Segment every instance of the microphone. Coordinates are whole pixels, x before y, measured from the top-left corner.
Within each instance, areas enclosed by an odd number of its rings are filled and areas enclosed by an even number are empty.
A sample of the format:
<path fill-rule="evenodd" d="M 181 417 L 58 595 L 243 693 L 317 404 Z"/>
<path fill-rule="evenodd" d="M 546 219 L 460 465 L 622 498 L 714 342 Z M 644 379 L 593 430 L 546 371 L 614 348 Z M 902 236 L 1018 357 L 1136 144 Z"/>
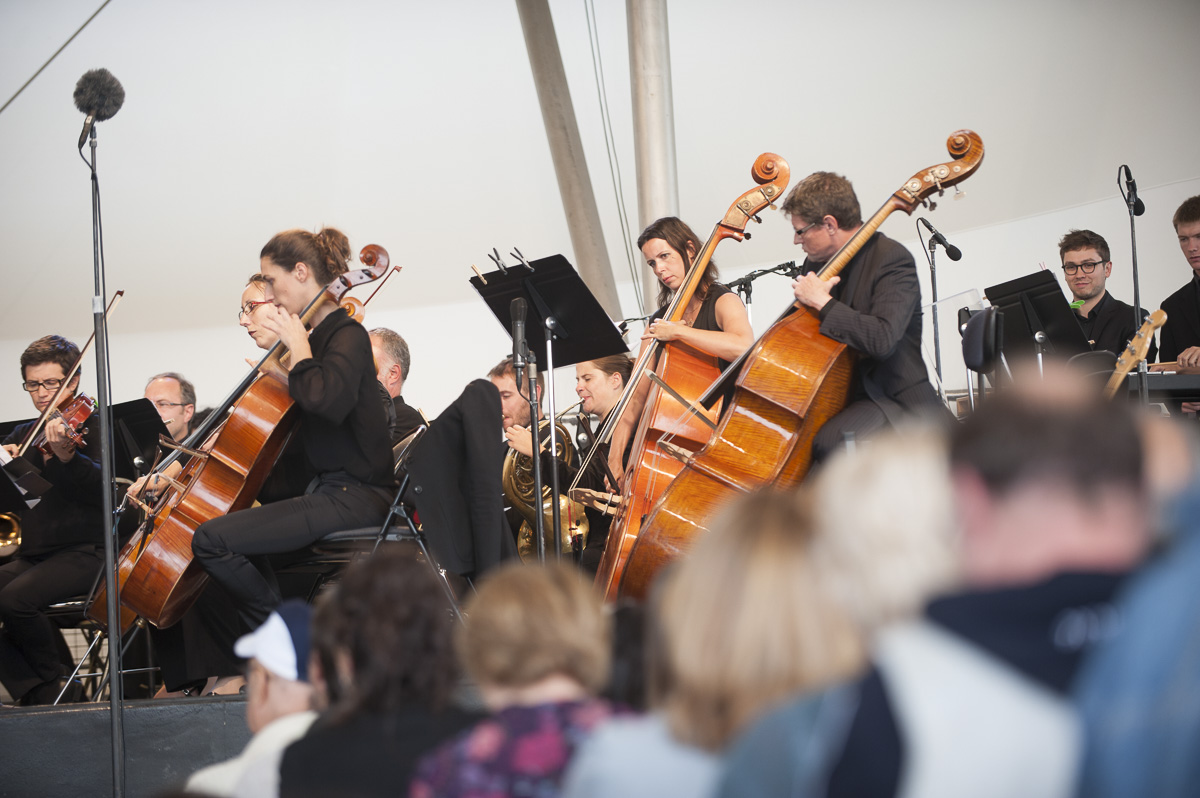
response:
<path fill-rule="evenodd" d="M 961 259 L 962 253 L 959 248 L 949 243 L 945 236 L 938 231 L 928 220 L 923 217 L 919 217 L 919 221 L 928 229 L 931 234 L 931 241 L 944 247 L 947 255 L 952 261 L 957 261 Z"/>
<path fill-rule="evenodd" d="M 525 330 L 527 307 L 526 299 L 522 297 L 515 297 L 510 304 L 510 314 L 512 327 L 513 365 L 515 380 L 519 392 L 521 379 L 526 363 L 524 355 L 525 347 Z"/>
<path fill-rule="evenodd" d="M 1127 165 L 1123 165 L 1119 168 L 1124 171 L 1127 195 L 1126 200 L 1127 204 L 1131 206 L 1133 215 L 1139 216 L 1144 214 L 1145 208 L 1143 201 L 1138 198 L 1136 183 L 1132 176 L 1131 171 Z"/>
<path fill-rule="evenodd" d="M 124 89 L 118 80 L 106 69 L 97 69 L 86 72 L 77 82 L 74 92 L 74 101 L 78 110 L 86 115 L 85 123 L 78 142 L 78 148 L 82 149 L 96 122 L 105 121 L 113 117 L 122 107 L 125 97 Z"/>

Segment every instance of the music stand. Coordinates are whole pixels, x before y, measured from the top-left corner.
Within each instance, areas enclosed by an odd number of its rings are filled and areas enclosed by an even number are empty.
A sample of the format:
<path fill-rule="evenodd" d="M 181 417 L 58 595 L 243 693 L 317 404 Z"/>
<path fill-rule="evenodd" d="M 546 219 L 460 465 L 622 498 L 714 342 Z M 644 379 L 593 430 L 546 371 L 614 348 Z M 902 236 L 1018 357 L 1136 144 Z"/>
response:
<path fill-rule="evenodd" d="M 1081 353 L 1091 351 L 1091 347 L 1063 294 L 1060 286 L 1053 273 L 1047 270 L 1041 270 L 985 289 L 985 296 L 1003 317 L 1003 333 L 1002 350 L 1006 356 L 1036 354 L 1040 372 L 1043 353 L 1052 353 L 1065 359 Z"/>
<path fill-rule="evenodd" d="M 628 347 L 612 321 L 576 271 L 563 255 L 555 255 L 530 262 L 516 253 L 521 265 L 508 267 L 496 256 L 497 270 L 470 278 L 470 282 L 484 300 L 506 332 L 512 332 L 510 305 L 514 298 L 524 297 L 532 311 L 530 326 L 540 325 L 545 334 L 543 339 L 535 336 L 528 341 L 530 361 L 549 374 L 548 411 L 550 422 L 550 450 L 552 455 L 557 450 L 553 372 L 556 365 L 567 366 L 628 351 Z M 561 555 L 560 516 L 559 501 L 551 502 L 556 557 Z M 539 552 L 544 542 L 543 513 L 537 512 Z M 552 497 L 559 494 L 558 468 L 551 469 Z M 532 424 L 535 453 L 540 449 L 536 418 Z M 536 396 L 536 390 L 531 387 L 531 396 Z"/>

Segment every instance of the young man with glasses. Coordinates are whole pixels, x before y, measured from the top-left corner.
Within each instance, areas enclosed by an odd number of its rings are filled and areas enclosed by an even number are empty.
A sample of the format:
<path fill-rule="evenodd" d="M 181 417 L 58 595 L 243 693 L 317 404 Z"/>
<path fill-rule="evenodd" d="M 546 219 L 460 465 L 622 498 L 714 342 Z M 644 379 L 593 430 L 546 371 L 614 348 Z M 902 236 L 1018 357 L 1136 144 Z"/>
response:
<path fill-rule="evenodd" d="M 182 442 L 188 435 L 191 420 L 195 412 L 195 392 L 193 384 L 176 372 L 167 372 L 156 375 L 149 380 L 146 386 L 144 396 L 154 404 L 172 438 L 177 442 Z"/>
<path fill-rule="evenodd" d="M 1102 236 L 1090 230 L 1070 230 L 1059 242 L 1060 258 L 1065 279 L 1073 298 L 1078 322 L 1094 351 L 1108 351 L 1119 357 L 1140 326 L 1140 322 L 1136 322 L 1132 306 L 1113 297 L 1106 289 L 1106 281 L 1113 271 L 1108 244 Z M 1154 363 L 1157 349 L 1152 340 L 1147 357 L 1147 362 Z M 1144 320 L 1148 314 L 1139 308 L 1138 318 Z"/>
<path fill-rule="evenodd" d="M 61 418 L 48 421 L 44 427 L 51 455 L 31 446 L 22 456 L 39 469 L 53 487 L 36 500 L 30 497 L 21 513 L 22 542 L 19 552 L 0 568 L 0 680 L 14 699 L 25 705 L 52 703 L 66 685 L 65 701 L 79 698 L 79 685 L 64 683 L 74 664 L 60 632 L 44 613 L 48 606 L 89 592 L 102 565 L 98 547 L 103 546 L 102 481 L 100 464 L 91 458 L 99 449 L 99 441 L 94 439 L 92 418 L 80 428 L 86 446 L 81 452 L 68 438 Z M 33 342 L 20 357 L 22 383 L 39 415 L 46 410 L 78 359 L 79 347 L 59 336 L 50 335 Z M 4 450 L 12 457 L 36 422 L 31 421 L 17 427 L 3 442 Z M 71 378 L 63 397 L 70 400 L 80 384 L 78 373 Z"/>

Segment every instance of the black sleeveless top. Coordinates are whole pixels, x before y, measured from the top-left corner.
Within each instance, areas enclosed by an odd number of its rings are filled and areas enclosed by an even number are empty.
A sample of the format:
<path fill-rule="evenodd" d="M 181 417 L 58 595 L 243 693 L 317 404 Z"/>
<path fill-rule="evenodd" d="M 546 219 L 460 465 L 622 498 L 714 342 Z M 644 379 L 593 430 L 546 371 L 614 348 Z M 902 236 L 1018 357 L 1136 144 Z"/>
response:
<path fill-rule="evenodd" d="M 694 322 L 691 326 L 696 329 L 710 331 L 723 331 L 717 320 L 715 306 L 722 295 L 733 293 L 730 288 L 718 283 L 713 283 L 709 288 Z M 667 306 L 662 306 L 651 317 L 651 322 L 662 318 L 665 314 Z M 729 361 L 718 358 L 719 368 L 723 371 L 731 365 Z"/>

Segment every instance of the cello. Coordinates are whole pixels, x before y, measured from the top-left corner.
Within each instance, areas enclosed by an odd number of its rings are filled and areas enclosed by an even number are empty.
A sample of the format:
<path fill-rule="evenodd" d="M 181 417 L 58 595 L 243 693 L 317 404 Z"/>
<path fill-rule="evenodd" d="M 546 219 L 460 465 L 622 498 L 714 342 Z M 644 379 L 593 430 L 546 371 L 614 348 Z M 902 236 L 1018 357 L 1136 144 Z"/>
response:
<path fill-rule="evenodd" d="M 678 341 L 662 344 L 652 385 L 632 445 L 629 470 L 623 485 L 622 498 L 611 526 L 595 581 L 607 600 L 613 600 L 629 554 L 640 531 L 644 515 L 682 467 L 677 452 L 698 450 L 708 439 L 718 414 L 698 411 L 693 402 L 719 373 L 717 358 Z M 749 238 L 745 226 L 782 194 L 791 176 L 787 161 L 773 153 L 763 153 L 755 160 L 750 173 L 758 187 L 743 193 L 729 208 L 691 264 L 686 279 L 665 311 L 663 320 L 676 322 L 681 320 L 719 243 L 724 240 Z M 609 440 L 633 394 L 660 352 L 660 341 L 654 340 L 640 354 L 621 399 L 596 438 L 600 441 Z M 590 461 L 586 457 L 570 489 L 575 490 Z M 662 449 L 657 443 L 671 434 L 674 446 Z M 677 396 L 658 387 L 665 382 Z M 588 454 L 594 456 L 598 446 Z"/>
<path fill-rule="evenodd" d="M 117 581 L 121 605 L 162 629 L 177 622 L 200 594 L 209 576 L 192 558 L 191 540 L 197 526 L 213 518 L 250 507 L 289 437 L 297 413 L 288 391 L 284 347 L 277 342 L 225 403 L 159 467 L 175 459 L 181 452 L 193 458 L 177 479 L 165 478 L 172 486 L 148 520 L 122 549 L 117 566 Z M 344 306 L 343 297 L 352 287 L 379 279 L 388 270 L 389 260 L 384 248 L 369 244 L 360 251 L 360 260 L 367 268 L 340 275 L 306 307 L 300 319 L 307 322 L 326 301 Z M 100 590 L 88 613 L 94 619 L 104 605 L 104 588 Z M 219 424 L 220 429 L 206 452 L 191 447 L 206 439 Z M 131 617 L 122 612 L 122 632 Z"/>
<path fill-rule="evenodd" d="M 848 347 L 821 334 L 817 313 L 795 302 L 701 399 L 718 395 L 728 376 L 736 376 L 734 398 L 708 443 L 690 459 L 647 517 L 640 537 L 632 549 L 618 595 L 643 598 L 656 572 L 687 549 L 693 536 L 705 528 L 715 512 L 739 493 L 748 493 L 768 485 L 784 489 L 798 484 L 809 471 L 813 439 L 820 427 L 844 407 L 850 388 L 855 355 Z M 911 176 L 820 270 L 817 277 L 827 281 L 838 275 L 894 210 L 911 213 L 934 192 L 963 181 L 977 169 L 984 155 L 982 139 L 972 130 L 958 130 L 946 142 L 952 160 L 921 171 Z"/>

